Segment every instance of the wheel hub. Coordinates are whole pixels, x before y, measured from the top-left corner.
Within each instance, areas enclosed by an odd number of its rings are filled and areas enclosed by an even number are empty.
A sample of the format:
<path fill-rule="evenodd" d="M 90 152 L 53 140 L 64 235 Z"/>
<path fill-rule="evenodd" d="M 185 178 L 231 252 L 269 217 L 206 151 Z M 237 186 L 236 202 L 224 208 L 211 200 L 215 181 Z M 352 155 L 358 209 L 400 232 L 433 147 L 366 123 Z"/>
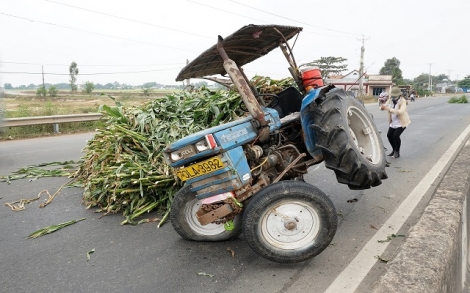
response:
<path fill-rule="evenodd" d="M 354 144 L 358 149 L 361 154 L 370 162 L 373 164 L 377 164 L 381 158 L 379 148 L 380 148 L 380 144 L 377 136 L 369 123 L 367 118 L 363 112 L 359 109 L 355 107 L 350 107 L 348 110 L 348 120 L 349 132 Z"/>
<path fill-rule="evenodd" d="M 295 221 L 293 220 L 289 220 L 284 223 L 284 226 L 286 229 L 291 231 L 296 229 L 297 227 L 297 225 Z"/>
<path fill-rule="evenodd" d="M 282 204 L 271 209 L 267 213 L 263 215 L 261 225 L 263 234 L 267 242 L 272 243 L 270 244 L 281 249 L 296 249 L 312 243 L 317 236 L 320 230 L 320 218 L 318 212 L 312 207 L 297 201 L 289 201 Z"/>

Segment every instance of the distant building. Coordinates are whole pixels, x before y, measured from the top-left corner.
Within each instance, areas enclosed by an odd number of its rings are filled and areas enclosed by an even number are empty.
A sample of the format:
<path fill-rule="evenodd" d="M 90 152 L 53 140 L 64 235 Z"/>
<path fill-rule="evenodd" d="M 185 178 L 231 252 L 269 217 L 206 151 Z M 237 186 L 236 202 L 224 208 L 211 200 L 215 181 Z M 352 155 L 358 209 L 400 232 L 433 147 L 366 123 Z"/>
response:
<path fill-rule="evenodd" d="M 379 75 L 365 74 L 362 81 L 363 85 L 363 94 L 370 96 L 377 96 L 383 91 L 390 93 L 392 86 L 392 75 Z M 354 70 L 344 75 L 339 75 L 329 76 L 325 81 L 326 84 L 332 84 L 339 88 L 343 89 L 347 91 L 353 91 L 356 96 L 359 90 L 360 76 L 358 70 Z"/>
<path fill-rule="evenodd" d="M 441 83 L 437 83 L 435 86 L 435 91 L 438 93 L 454 92 L 456 91 L 455 86 L 452 82 L 446 79 L 444 79 Z"/>

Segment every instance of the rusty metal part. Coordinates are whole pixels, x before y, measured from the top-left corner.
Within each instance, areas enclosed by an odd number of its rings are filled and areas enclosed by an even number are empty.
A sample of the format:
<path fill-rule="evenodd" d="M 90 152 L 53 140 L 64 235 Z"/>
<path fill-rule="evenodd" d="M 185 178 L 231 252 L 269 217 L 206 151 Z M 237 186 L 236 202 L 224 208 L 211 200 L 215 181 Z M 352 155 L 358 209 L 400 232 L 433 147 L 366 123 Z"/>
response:
<path fill-rule="evenodd" d="M 223 224 L 232 219 L 238 214 L 242 211 L 242 207 L 238 206 L 236 202 L 233 199 L 233 197 L 229 197 L 224 200 L 225 205 L 226 204 L 229 204 L 233 210 L 233 212 L 224 216 L 224 218 L 216 220 L 214 223 L 221 224 Z"/>
<path fill-rule="evenodd" d="M 210 223 L 223 224 L 232 219 L 238 214 L 242 211 L 242 207 L 239 206 L 232 197 L 227 197 L 223 202 L 208 204 L 203 204 L 196 213 L 197 218 L 201 225 L 206 225 Z"/>
<path fill-rule="evenodd" d="M 270 132 L 267 121 L 259 103 L 253 93 L 245 76 L 241 71 L 238 66 L 234 61 L 229 58 L 223 46 L 223 40 L 221 36 L 219 36 L 217 47 L 219 54 L 223 60 L 223 66 L 226 71 L 230 77 L 241 97 L 249 112 L 254 119 L 259 123 L 258 130 L 258 136 L 260 141 L 262 142 L 266 141 L 269 137 L 269 132 Z"/>
<path fill-rule="evenodd" d="M 262 156 L 264 151 L 263 150 L 261 146 L 257 145 L 252 145 L 254 146 L 248 145 L 246 145 L 246 151 L 247 159 L 249 156 L 249 159 L 253 160 L 257 160 Z"/>
<path fill-rule="evenodd" d="M 232 83 L 231 79 L 221 78 L 209 76 L 205 77 L 202 77 L 202 79 L 204 79 L 212 81 L 217 83 L 229 89 L 232 89 L 233 87 L 233 81 Z"/>
<path fill-rule="evenodd" d="M 256 87 L 253 83 L 249 82 L 249 79 L 244 72 L 244 70 L 237 64 L 238 67 L 241 73 L 244 78 L 248 83 L 248 85 L 256 99 L 261 106 L 266 107 L 266 104 L 264 100 L 259 94 Z"/>
<path fill-rule="evenodd" d="M 267 163 L 263 164 L 262 169 L 265 171 L 277 165 L 282 158 L 282 157 L 275 152 L 276 153 L 267 156 L 266 158 L 266 162 Z"/>
<path fill-rule="evenodd" d="M 293 169 L 295 168 L 304 167 L 306 168 L 316 164 L 318 164 L 324 161 L 324 157 L 322 153 L 321 153 L 314 156 L 313 155 L 313 159 L 306 161 L 305 161 L 300 164 L 294 166 Z"/>
<path fill-rule="evenodd" d="M 297 71 L 298 71 L 298 67 L 294 58 L 293 51 L 292 53 L 292 48 L 289 46 L 288 41 L 282 33 L 275 27 L 274 26 L 274 30 L 279 33 L 283 40 L 284 41 L 281 47 L 286 58 L 290 66 L 296 70 Z M 286 48 L 286 46 L 288 50 L 289 48 L 289 52 L 287 52 Z"/>
<path fill-rule="evenodd" d="M 230 214 L 233 212 L 232 206 L 229 204 L 224 204 L 216 209 L 209 211 L 204 210 L 206 209 L 200 208 L 196 213 L 196 215 L 198 220 L 201 225 L 206 225 L 215 221 L 221 219 Z"/>
<path fill-rule="evenodd" d="M 281 174 L 271 183 L 275 183 L 279 181 L 285 174 L 288 171 L 302 158 L 306 156 L 306 154 L 304 153 L 302 153 L 293 161 L 288 165 L 286 169 L 281 172 Z"/>
<path fill-rule="evenodd" d="M 235 190 L 236 197 L 239 202 L 243 202 L 244 201 L 250 197 L 263 188 L 267 186 L 270 182 L 266 177 L 261 175 L 257 183 L 253 185 L 248 185 L 236 191 Z"/>
<path fill-rule="evenodd" d="M 301 91 L 301 92 L 305 94 L 305 92 L 301 79 L 301 74 L 299 69 L 293 57 L 291 48 L 289 47 L 287 43 L 284 43 L 280 45 L 281 51 L 282 51 L 290 66 L 289 68 L 289 72 L 290 72 L 295 82 L 297 83 L 298 87 Z M 289 49 L 289 52 L 286 50 Z"/>

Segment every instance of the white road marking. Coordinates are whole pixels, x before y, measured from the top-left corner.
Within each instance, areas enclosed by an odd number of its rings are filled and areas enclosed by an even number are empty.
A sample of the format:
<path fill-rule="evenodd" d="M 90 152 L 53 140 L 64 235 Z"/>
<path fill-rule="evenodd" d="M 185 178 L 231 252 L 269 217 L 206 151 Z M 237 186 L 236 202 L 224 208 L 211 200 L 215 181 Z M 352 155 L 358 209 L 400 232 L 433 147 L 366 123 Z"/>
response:
<path fill-rule="evenodd" d="M 443 155 L 433 167 L 425 176 L 396 210 L 345 269 L 339 275 L 328 288 L 324 293 L 353 293 L 367 275 L 371 269 L 377 262 L 376 256 L 380 256 L 388 246 L 389 242 L 379 244 L 378 240 L 386 239 L 388 235 L 396 234 L 416 207 L 422 198 L 450 160 L 459 149 L 465 139 L 470 132 L 470 124 Z"/>
<path fill-rule="evenodd" d="M 432 107 L 425 108 L 429 110 L 430 109 L 436 108 L 434 106 Z"/>
<path fill-rule="evenodd" d="M 464 203 L 464 207 L 462 213 L 462 223 L 461 232 L 462 230 L 461 242 L 462 246 L 461 247 L 461 251 L 462 261 L 463 259 L 461 266 L 462 271 L 461 272 L 461 289 L 465 288 L 467 270 L 468 256 L 467 228 L 467 198 L 465 198 Z"/>

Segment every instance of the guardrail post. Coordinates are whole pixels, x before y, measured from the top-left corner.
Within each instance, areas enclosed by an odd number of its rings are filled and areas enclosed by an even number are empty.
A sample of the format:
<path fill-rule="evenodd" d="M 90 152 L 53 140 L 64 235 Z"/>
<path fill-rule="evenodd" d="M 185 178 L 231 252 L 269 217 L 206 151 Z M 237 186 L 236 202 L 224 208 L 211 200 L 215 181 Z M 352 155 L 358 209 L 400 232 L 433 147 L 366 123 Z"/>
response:
<path fill-rule="evenodd" d="M 54 123 L 53 126 L 53 132 L 55 133 L 59 133 L 59 124 L 58 123 Z"/>

